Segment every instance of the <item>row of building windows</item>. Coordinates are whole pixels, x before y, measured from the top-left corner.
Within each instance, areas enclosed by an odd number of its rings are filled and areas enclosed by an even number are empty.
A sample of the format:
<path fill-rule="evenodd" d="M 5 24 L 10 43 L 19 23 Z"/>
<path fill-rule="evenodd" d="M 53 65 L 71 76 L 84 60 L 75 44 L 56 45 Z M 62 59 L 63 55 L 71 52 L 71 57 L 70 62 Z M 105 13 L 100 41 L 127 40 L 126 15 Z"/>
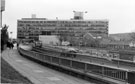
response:
<path fill-rule="evenodd" d="M 34 32 L 34 33 L 43 31 L 44 30 L 32 29 L 25 30 L 23 29 L 18 29 L 18 32 Z M 81 32 L 85 32 L 86 30 L 78 30 L 80 29 L 74 30 L 70 30 L 64 29 L 61 29 L 57 30 L 45 30 L 48 31 L 71 31 L 78 32 L 76 31 Z M 87 33 L 88 31 L 95 32 L 100 32 L 104 33 L 108 31 L 109 30 L 102 30 L 96 29 L 98 30 L 87 30 Z"/>
<path fill-rule="evenodd" d="M 108 21 L 71 21 L 73 20 L 65 21 L 61 21 L 58 20 L 54 21 L 18 21 L 18 23 L 67 23 L 65 24 L 70 23 L 95 23 L 93 24 L 97 23 L 101 23 L 108 24 Z"/>
<path fill-rule="evenodd" d="M 105 24 L 89 24 L 85 23 L 87 24 L 83 24 L 77 23 L 79 24 L 72 24 L 74 23 L 70 24 L 72 23 L 68 24 L 47 24 L 49 23 L 45 24 L 46 23 L 40 24 L 42 23 L 35 24 L 31 24 L 25 23 L 27 24 L 21 23 L 19 23 L 18 26 L 49 26 L 47 27 L 51 26 L 55 26 L 53 27 L 58 26 L 70 27 L 74 26 L 83 27 L 105 27 L 109 25 Z"/>
<path fill-rule="evenodd" d="M 20 25 L 17 27 L 32 27 L 30 28 L 35 27 L 79 27 L 88 28 L 86 27 L 93 28 L 108 28 L 108 26 L 104 25 L 56 25 L 58 26 L 54 25 L 34 25 L 30 26 Z"/>
<path fill-rule="evenodd" d="M 55 30 L 56 32 L 56 30 L 60 31 L 64 30 L 73 31 L 87 31 L 85 30 L 90 31 L 107 31 L 109 29 L 105 28 L 99 28 L 93 27 L 95 28 L 91 27 L 85 29 L 84 27 L 84 29 L 80 28 L 73 28 L 69 27 L 71 28 L 66 27 L 62 28 L 64 27 L 60 28 L 62 27 L 58 28 L 53 28 L 43 27 L 45 28 L 41 27 L 33 27 L 27 28 L 23 27 L 19 27 L 18 30 L 19 31 L 38 31 L 49 30 L 53 30 L 51 31 Z"/>
<path fill-rule="evenodd" d="M 60 34 L 58 33 L 63 34 L 69 34 L 67 35 L 74 34 L 81 34 L 85 33 L 83 34 L 87 33 L 85 32 L 82 33 L 81 31 L 48 31 L 36 32 L 37 31 L 31 32 L 26 32 L 20 31 L 22 32 L 18 31 L 18 35 L 24 35 L 22 36 L 29 35 L 46 35 L 47 33 L 47 36 L 50 32 L 50 36 L 52 34 Z M 106 31 L 87 31 L 87 32 L 92 33 L 103 34 L 107 34 Z"/>
<path fill-rule="evenodd" d="M 84 27 L 86 28 L 82 27 L 18 27 L 18 30 L 42 30 L 40 31 L 45 30 L 108 30 L 108 28 L 104 27 Z"/>

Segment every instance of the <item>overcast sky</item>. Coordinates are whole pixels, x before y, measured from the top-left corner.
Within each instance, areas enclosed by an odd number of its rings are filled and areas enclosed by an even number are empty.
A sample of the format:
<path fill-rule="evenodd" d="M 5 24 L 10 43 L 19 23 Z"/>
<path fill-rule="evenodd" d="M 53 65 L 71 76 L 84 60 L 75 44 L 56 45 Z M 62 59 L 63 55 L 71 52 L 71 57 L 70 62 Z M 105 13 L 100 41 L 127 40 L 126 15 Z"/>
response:
<path fill-rule="evenodd" d="M 27 17 L 31 17 L 31 14 L 36 14 L 37 16 L 37 17 L 41 18 L 56 19 L 57 16 L 60 19 L 68 19 L 73 18 L 73 11 L 80 11 L 84 12 L 86 11 L 89 13 L 84 14 L 84 19 L 108 19 L 109 21 L 109 33 L 122 33 L 135 31 L 135 0 L 6 0 L 6 8 L 4 12 L 3 13 L 3 24 L 5 24 L 9 25 L 9 32 L 13 31 L 13 36 L 11 37 L 16 37 L 17 25 L 17 19 L 19 19 Z"/>

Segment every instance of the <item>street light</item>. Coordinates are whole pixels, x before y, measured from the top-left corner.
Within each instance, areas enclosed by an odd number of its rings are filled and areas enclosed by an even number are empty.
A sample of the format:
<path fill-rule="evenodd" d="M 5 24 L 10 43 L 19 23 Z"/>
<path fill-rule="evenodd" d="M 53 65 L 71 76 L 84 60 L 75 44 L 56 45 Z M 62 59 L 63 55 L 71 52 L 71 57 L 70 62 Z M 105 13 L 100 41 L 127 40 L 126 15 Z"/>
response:
<path fill-rule="evenodd" d="M 5 11 L 5 0 L 0 0 L 0 9 L 1 7 L 0 12 L 0 26 L 2 29 L 2 12 Z"/>
<path fill-rule="evenodd" d="M 12 36 L 13 32 L 10 32 L 11 38 L 11 42 L 12 40 Z"/>

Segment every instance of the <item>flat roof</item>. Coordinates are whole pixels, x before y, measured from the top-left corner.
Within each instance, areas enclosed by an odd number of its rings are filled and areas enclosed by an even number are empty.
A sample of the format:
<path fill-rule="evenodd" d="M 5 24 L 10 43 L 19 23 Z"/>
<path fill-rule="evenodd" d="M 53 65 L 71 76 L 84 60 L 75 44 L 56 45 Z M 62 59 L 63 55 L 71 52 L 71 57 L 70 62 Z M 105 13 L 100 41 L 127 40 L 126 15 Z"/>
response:
<path fill-rule="evenodd" d="M 41 18 L 23 18 L 21 19 L 17 19 L 20 20 L 31 20 L 36 21 L 34 20 L 39 20 L 52 21 L 110 21 L 107 19 L 80 19 L 82 20 L 74 19 L 53 19 Z"/>

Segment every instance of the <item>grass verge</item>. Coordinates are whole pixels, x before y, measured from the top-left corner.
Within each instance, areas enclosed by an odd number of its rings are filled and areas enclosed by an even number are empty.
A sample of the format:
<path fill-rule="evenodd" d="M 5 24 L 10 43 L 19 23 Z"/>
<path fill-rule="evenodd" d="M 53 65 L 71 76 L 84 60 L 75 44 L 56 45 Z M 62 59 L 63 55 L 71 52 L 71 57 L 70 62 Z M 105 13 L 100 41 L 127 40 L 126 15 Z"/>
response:
<path fill-rule="evenodd" d="M 9 83 L 13 84 L 11 83 L 20 84 L 33 84 L 29 79 L 23 76 L 17 71 L 12 67 L 2 58 L 1 59 L 1 83 Z"/>

